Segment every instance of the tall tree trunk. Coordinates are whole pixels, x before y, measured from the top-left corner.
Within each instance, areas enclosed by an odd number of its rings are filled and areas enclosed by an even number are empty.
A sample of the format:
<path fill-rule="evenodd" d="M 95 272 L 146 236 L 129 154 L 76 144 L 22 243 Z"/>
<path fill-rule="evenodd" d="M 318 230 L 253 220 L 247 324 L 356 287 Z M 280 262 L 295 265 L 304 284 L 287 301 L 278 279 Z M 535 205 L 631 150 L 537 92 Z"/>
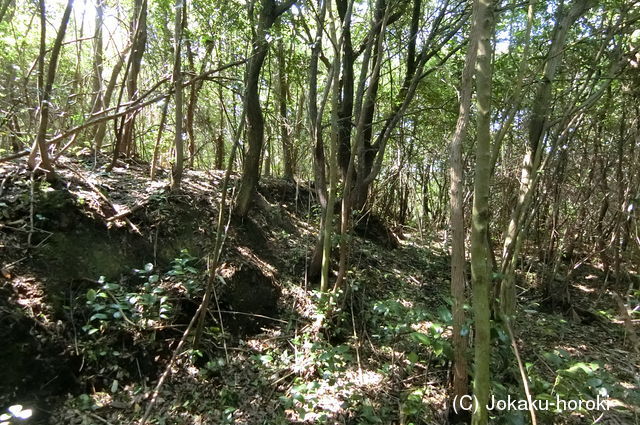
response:
<path fill-rule="evenodd" d="M 509 316 L 514 314 L 515 306 L 514 272 L 517 255 L 518 240 L 523 231 L 524 217 L 528 211 L 535 189 L 536 178 L 542 155 L 542 141 L 552 98 L 552 83 L 563 57 L 568 31 L 578 18 L 594 5 L 593 1 L 574 0 L 568 7 L 568 12 L 564 15 L 564 9 L 560 10 L 554 30 L 554 34 L 545 64 L 543 78 L 534 97 L 529 125 L 528 140 L 521 173 L 518 202 L 513 211 L 506 234 L 503 247 L 501 272 L 503 276 L 499 289 L 500 313 Z"/>
<path fill-rule="evenodd" d="M 187 110 L 185 119 L 186 129 L 189 140 L 189 168 L 193 168 L 196 154 L 196 140 L 194 128 L 195 111 L 196 109 L 199 91 L 202 87 L 204 80 L 201 80 L 191 85 L 189 93 L 189 98 L 187 106 Z M 205 53 L 200 66 L 200 70 L 199 74 L 203 74 L 214 46 L 214 42 L 208 39 L 205 43 L 206 47 Z M 186 51 L 189 62 L 190 71 L 195 72 L 195 68 L 190 38 L 186 38 L 185 43 Z M 185 15 L 183 27 L 187 27 L 187 19 Z M 220 169 L 223 167 L 220 164 Z"/>
<path fill-rule="evenodd" d="M 286 65 L 284 47 L 281 39 L 278 44 L 278 87 L 279 93 L 278 102 L 280 118 L 280 133 L 284 170 L 283 176 L 285 180 L 293 181 L 294 177 L 294 167 L 292 153 L 291 139 L 292 127 L 288 120 L 287 114 L 288 84 L 286 73 Z"/>
<path fill-rule="evenodd" d="M 219 170 L 223 169 L 223 164 L 225 151 L 224 136 L 225 123 L 224 116 L 224 102 L 222 89 L 222 85 L 218 85 L 218 93 L 220 105 L 219 130 L 218 136 L 216 140 L 215 155 L 215 168 Z"/>
<path fill-rule="evenodd" d="M 175 5 L 174 40 L 175 40 L 174 53 L 175 56 L 174 61 L 173 80 L 175 93 L 175 140 L 174 144 L 175 152 L 175 163 L 172 171 L 171 190 L 179 190 L 181 183 L 184 165 L 184 150 L 183 127 L 183 94 L 182 81 L 181 58 L 181 49 L 183 22 L 187 0 L 176 0 Z"/>
<path fill-rule="evenodd" d="M 92 84 L 93 93 L 92 108 L 92 115 L 104 109 L 103 78 L 102 80 L 103 66 L 103 28 L 104 0 L 97 0 L 95 6 L 96 10 L 94 40 L 94 58 Z M 91 131 L 91 135 L 94 139 L 98 129 L 97 127 L 93 127 Z"/>
<path fill-rule="evenodd" d="M 623 174 L 625 147 L 626 125 L 627 112 L 623 101 L 622 106 L 622 116 L 620 122 L 620 127 L 617 148 L 616 175 L 618 212 L 615 225 L 613 244 L 614 252 L 614 274 L 617 286 L 622 282 L 621 263 L 621 241 L 622 227 L 628 207 L 628 197 L 629 191 Z"/>
<path fill-rule="evenodd" d="M 110 78 L 104 93 L 104 96 L 102 101 L 105 108 L 109 106 L 112 96 L 116 86 L 118 77 L 124 64 L 124 60 L 127 55 L 128 47 L 125 51 L 121 53 L 117 61 L 112 70 Z M 94 139 L 94 151 L 96 154 L 101 151 L 103 142 L 106 132 L 106 128 L 107 122 L 101 122 L 97 127 Z"/>
<path fill-rule="evenodd" d="M 46 135 L 48 128 L 51 93 L 55 78 L 58 60 L 59 56 L 71 13 L 73 8 L 73 0 L 68 0 L 52 50 L 41 100 L 40 105 L 40 120 L 36 137 L 29 155 L 28 160 L 29 168 L 33 170 L 37 167 L 36 160 L 37 151 L 40 153 L 41 162 L 40 167 L 46 174 L 48 180 L 55 180 L 55 175 L 48 153 L 46 139 Z M 40 1 L 41 16 L 45 15 L 44 1 Z"/>
<path fill-rule="evenodd" d="M 339 143 L 337 155 L 341 174 L 345 180 L 351 155 L 351 133 L 353 124 L 354 92 L 354 64 L 356 57 L 353 49 L 351 35 L 351 13 L 348 12 L 350 0 L 336 0 L 336 8 L 344 29 L 341 35 L 343 39 L 342 70 L 342 74 L 339 81 L 340 87 L 338 111 L 339 139 Z"/>
<path fill-rule="evenodd" d="M 323 226 L 321 228 L 322 238 L 322 258 L 321 281 L 320 288 L 321 292 L 326 292 L 329 288 L 330 283 L 329 279 L 331 258 L 333 227 L 334 207 L 336 195 L 339 161 L 338 157 L 339 141 L 339 114 L 338 110 L 340 91 L 338 80 L 342 57 L 342 52 L 344 45 L 344 37 L 338 41 L 336 27 L 331 19 L 329 31 L 330 36 L 335 49 L 334 54 L 334 60 L 328 86 L 332 89 L 331 98 L 331 139 L 329 147 L 328 168 L 328 175 L 329 179 L 327 191 L 327 205 L 324 210 Z"/>
<path fill-rule="evenodd" d="M 39 0 L 39 6 L 38 6 L 40 22 L 40 36 L 39 45 L 38 68 L 37 81 L 38 85 L 39 103 L 43 101 L 45 74 L 44 68 L 45 66 L 46 44 L 46 28 L 47 24 L 46 17 L 46 6 L 44 0 Z"/>
<path fill-rule="evenodd" d="M 478 14 L 479 4 L 476 0 L 473 5 L 474 11 L 474 16 L 470 32 L 468 49 L 466 56 L 461 80 L 458 118 L 455 131 L 450 146 L 450 212 L 451 242 L 451 293 L 453 301 L 452 311 L 453 317 L 453 347 L 454 353 L 452 398 L 457 405 L 451 404 L 450 413 L 463 412 L 460 399 L 468 393 L 468 378 L 466 353 L 468 340 L 463 330 L 465 319 L 464 306 L 466 302 L 465 287 L 465 245 L 464 210 L 464 185 L 463 144 L 467 132 L 473 88 L 473 78 L 477 54 L 479 29 Z"/>
<path fill-rule="evenodd" d="M 475 329 L 475 345 L 473 390 L 476 404 L 472 419 L 472 425 L 486 425 L 488 421 L 487 403 L 489 399 L 490 383 L 491 344 L 490 329 L 490 289 L 491 281 L 490 258 L 486 243 L 488 226 L 491 161 L 491 138 L 490 134 L 491 116 L 492 40 L 493 24 L 492 0 L 477 0 L 477 12 L 478 44 L 476 71 L 477 123 L 476 158 L 471 239 L 471 266 L 473 285 L 473 306 Z"/>
<path fill-rule="evenodd" d="M 319 58 L 322 47 L 322 35 L 328 0 L 321 0 L 322 4 L 320 8 L 320 12 L 317 18 L 317 28 L 313 45 L 311 51 L 311 55 L 309 71 L 309 99 L 308 108 L 309 124 L 313 154 L 313 165 L 315 190 L 319 203 L 324 211 L 327 207 L 327 188 L 325 166 L 325 153 L 321 127 L 322 113 L 325 101 L 321 101 L 319 109 L 318 104 L 318 68 Z M 309 269 L 307 274 L 310 279 L 315 280 L 320 276 L 322 265 L 322 248 L 324 244 L 323 236 L 324 232 L 320 231 L 310 259 Z M 324 228 L 324 218 L 325 214 L 321 215 L 320 229 Z"/>
<path fill-rule="evenodd" d="M 261 0 L 261 5 L 258 26 L 253 36 L 251 57 L 248 61 L 244 105 L 246 112 L 248 149 L 244 161 L 242 177 L 238 195 L 235 213 L 241 217 L 246 217 L 251 206 L 256 191 L 260 176 L 259 170 L 260 166 L 260 159 L 264 142 L 264 122 L 259 95 L 259 85 L 261 69 L 269 49 L 269 43 L 267 39 L 267 32 L 273 25 L 278 16 L 290 8 L 294 1 L 288 1 L 281 5 L 277 5 L 275 0 Z"/>
<path fill-rule="evenodd" d="M 147 38 L 147 0 L 135 0 L 133 15 L 131 37 L 132 49 L 129 59 L 128 68 L 128 72 L 125 72 L 127 91 L 130 103 L 138 97 L 138 78 L 140 73 L 142 60 L 145 51 Z M 135 120 L 138 110 L 126 115 L 122 120 L 122 127 L 116 140 L 114 147 L 113 161 L 111 165 L 114 165 L 116 160 L 122 155 L 127 155 L 131 152 L 134 141 L 134 136 Z"/>

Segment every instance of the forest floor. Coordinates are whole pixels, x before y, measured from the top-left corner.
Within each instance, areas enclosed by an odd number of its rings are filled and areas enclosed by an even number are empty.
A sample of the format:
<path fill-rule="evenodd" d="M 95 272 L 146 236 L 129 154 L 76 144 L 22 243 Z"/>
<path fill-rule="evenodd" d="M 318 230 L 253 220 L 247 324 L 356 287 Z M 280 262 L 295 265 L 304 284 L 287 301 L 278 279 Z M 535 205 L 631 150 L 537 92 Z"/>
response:
<path fill-rule="evenodd" d="M 59 162 L 59 181 L 52 185 L 33 178 L 21 162 L 0 163 L 0 416 L 1 423 L 102 424 L 132 423 L 142 417 L 160 375 L 170 366 L 171 374 L 159 393 L 149 424 L 445 424 L 448 420 L 446 397 L 449 386 L 450 330 L 449 257 L 439 235 L 405 231 L 398 248 L 359 236 L 353 237 L 349 291 L 339 294 L 339 313 L 328 320 L 316 285 L 304 279 L 317 228 L 319 209 L 308 186 L 263 178 L 255 208 L 247 220 L 230 219 L 214 300 L 197 350 L 190 340 L 171 365 L 170 360 L 203 295 L 206 284 L 206 258 L 213 241 L 223 173 L 187 171 L 181 192 L 169 193 L 164 172 L 156 183 L 149 181 L 147 164 L 121 164 L 110 173 L 91 167 L 90 157 Z M 589 314 L 564 314 L 546 309 L 535 266 L 520 271 L 520 314 L 515 326 L 519 350 L 529 374 L 532 395 L 539 399 L 591 400 L 606 395 L 610 410 L 538 411 L 539 424 L 640 424 L 640 357 L 630 349 L 626 331 L 599 265 L 586 263 L 573 275 L 570 290 L 573 304 Z M 495 327 L 492 389 L 496 399 L 523 398 L 518 372 L 506 333 Z M 517 424 L 529 422 L 527 411 L 492 411 L 493 423 Z"/>

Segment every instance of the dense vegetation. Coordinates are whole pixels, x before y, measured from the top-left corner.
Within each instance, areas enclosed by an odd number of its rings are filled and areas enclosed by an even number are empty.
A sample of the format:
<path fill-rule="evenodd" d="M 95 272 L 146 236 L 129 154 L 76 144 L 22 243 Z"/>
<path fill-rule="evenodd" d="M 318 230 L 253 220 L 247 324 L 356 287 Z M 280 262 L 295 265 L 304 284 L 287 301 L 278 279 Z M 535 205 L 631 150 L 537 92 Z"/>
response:
<path fill-rule="evenodd" d="M 6 345 L 0 349 L 0 423 L 334 423 L 339 424 L 526 423 L 640 423 L 640 341 L 636 333 L 640 310 L 638 207 L 640 193 L 640 2 L 630 0 L 499 1 L 495 0 L 218 0 L 0 0 L 0 337 Z M 491 407 L 496 400 L 522 400 L 521 409 Z M 558 400 L 575 402 L 576 408 L 557 405 Z"/>

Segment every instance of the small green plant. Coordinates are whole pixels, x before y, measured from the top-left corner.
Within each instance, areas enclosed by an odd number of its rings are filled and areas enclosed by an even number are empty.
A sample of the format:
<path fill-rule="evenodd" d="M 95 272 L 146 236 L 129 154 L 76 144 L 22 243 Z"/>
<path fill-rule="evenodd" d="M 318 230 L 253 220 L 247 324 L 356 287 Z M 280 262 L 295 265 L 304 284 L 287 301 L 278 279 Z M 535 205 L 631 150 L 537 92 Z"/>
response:
<path fill-rule="evenodd" d="M 294 410 L 304 422 L 315 414 L 315 408 L 318 396 L 317 391 L 321 388 L 321 384 L 317 381 L 307 381 L 300 377 L 296 377 L 292 386 L 289 391 L 288 395 L 284 396 L 280 398 L 285 408 Z"/>
<path fill-rule="evenodd" d="M 166 274 L 169 276 L 183 276 L 189 274 L 197 274 L 198 270 L 194 266 L 194 262 L 198 259 L 192 256 L 186 249 L 180 250 L 180 255 L 172 261 L 172 266 L 171 270 Z"/>
<path fill-rule="evenodd" d="M 115 393 L 127 379 L 140 372 L 140 365 L 157 346 L 158 330 L 173 325 L 175 307 L 173 302 L 179 292 L 195 291 L 201 286 L 196 275 L 198 271 L 193 264 L 196 259 L 185 251 L 174 261 L 172 270 L 163 274 L 156 271 L 152 264 L 147 264 L 140 269 L 135 269 L 129 278 L 116 283 L 101 276 L 94 287 L 87 290 L 77 301 L 84 306 L 82 310 L 86 321 L 77 342 L 78 351 L 84 358 L 86 367 L 94 373 L 95 379 Z"/>
<path fill-rule="evenodd" d="M 599 397 L 608 397 L 614 389 L 613 385 L 615 381 L 597 362 L 590 362 L 574 361 L 568 352 L 560 349 L 542 354 L 545 361 L 555 369 L 557 374 L 553 382 L 549 382 L 538 377 L 534 380 L 535 390 L 538 390 L 538 398 L 553 400 L 557 396 L 565 400 L 585 400 Z M 532 369 L 532 365 L 528 364 L 529 369 Z"/>
<path fill-rule="evenodd" d="M 424 397 L 426 393 L 426 388 L 421 387 L 419 388 L 415 388 L 408 392 L 403 397 L 403 401 L 401 407 L 401 412 L 408 424 L 409 425 L 414 423 L 411 421 L 420 421 L 421 417 L 424 416 L 426 407 L 424 401 Z"/>
<path fill-rule="evenodd" d="M 527 373 L 531 382 L 530 389 L 533 400 L 546 407 L 537 410 L 538 418 L 544 423 L 550 423 L 560 416 L 570 415 L 573 411 L 588 416 L 603 413 L 598 411 L 588 411 L 586 402 L 606 399 L 613 397 L 625 400 L 631 404 L 637 404 L 640 399 L 640 394 L 634 389 L 625 388 L 598 362 L 576 361 L 566 350 L 556 349 L 542 354 L 545 364 L 545 370 L 554 369 L 555 375 L 551 379 L 539 373 L 538 369 L 531 363 L 526 364 Z M 494 380 L 492 386 L 493 397 L 497 400 L 506 400 L 516 394 L 518 399 L 524 398 L 519 386 L 515 384 L 508 385 Z M 521 411 L 502 411 L 492 420 L 497 424 L 503 424 L 512 425 L 526 423 L 528 413 Z M 566 402 L 575 402 L 569 405 L 578 407 L 573 410 L 567 410 Z M 559 399 L 561 404 L 556 405 Z"/>
<path fill-rule="evenodd" d="M 101 286 L 97 289 L 89 289 L 86 294 L 86 303 L 92 314 L 83 329 L 90 335 L 105 329 L 110 325 L 130 326 L 134 327 L 145 328 L 160 320 L 169 319 L 168 315 L 172 308 L 165 290 L 159 285 L 160 276 L 153 273 L 153 264 L 146 264 L 144 269 L 133 271 L 139 276 L 143 278 L 143 283 L 139 291 L 127 291 L 123 285 L 106 281 L 105 277 L 101 276 L 98 282 Z"/>
<path fill-rule="evenodd" d="M 371 318 L 372 329 L 378 331 L 372 335 L 384 342 L 401 342 L 408 353 L 409 362 L 416 363 L 420 360 L 417 351 L 421 348 L 427 348 L 437 358 L 445 359 L 450 357 L 452 349 L 450 343 L 445 336 L 445 331 L 451 320 L 451 312 L 443 306 L 438 311 L 438 318 L 434 319 L 428 311 L 420 306 L 408 307 L 398 300 L 389 299 L 378 302 L 373 306 L 373 314 Z M 421 331 L 415 331 L 414 326 L 422 322 Z"/>

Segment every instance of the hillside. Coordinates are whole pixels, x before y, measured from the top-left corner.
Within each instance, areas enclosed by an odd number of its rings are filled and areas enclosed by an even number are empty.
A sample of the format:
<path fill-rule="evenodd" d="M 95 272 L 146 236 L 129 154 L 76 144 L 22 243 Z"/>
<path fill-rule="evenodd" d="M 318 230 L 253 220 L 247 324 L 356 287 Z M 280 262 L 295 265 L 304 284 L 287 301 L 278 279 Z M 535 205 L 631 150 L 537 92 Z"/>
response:
<path fill-rule="evenodd" d="M 307 185 L 266 178 L 259 186 L 259 201 L 246 219 L 230 218 L 215 291 L 197 348 L 191 336 L 179 351 L 176 347 L 203 298 L 207 279 L 207 258 L 212 246 L 223 173 L 186 171 L 180 192 L 170 192 L 162 179 L 150 182 L 146 164 L 122 163 L 110 173 L 91 168 L 91 160 L 79 158 L 58 163 L 59 180 L 52 185 L 32 176 L 21 162 L 0 163 L 0 264 L 2 271 L 0 294 L 0 364 L 4 365 L 0 389 L 0 407 L 20 405 L 34 412 L 28 420 L 9 419 L 9 423 L 102 424 L 132 423 L 143 416 L 159 378 L 168 368 L 170 372 L 151 410 L 149 424 L 448 424 L 447 392 L 450 384 L 451 326 L 448 254 L 439 234 L 404 230 L 395 249 L 382 242 L 353 236 L 349 290 L 336 296 L 339 308 L 328 308 L 321 301 L 317 283 L 305 279 L 320 215 L 314 194 Z M 610 411 L 538 412 L 541 423 L 574 424 L 590 423 L 623 424 L 638 423 L 640 399 L 638 355 L 631 350 L 624 321 L 611 307 L 616 304 L 611 291 L 600 291 L 604 276 L 597 266 L 586 262 L 576 271 L 569 290 L 575 307 L 571 315 L 546 309 L 543 291 L 534 286 L 518 296 L 521 310 L 514 327 L 520 355 L 527 366 L 532 392 L 539 397 L 585 399 L 605 394 L 610 396 Z M 494 340 L 492 390 L 498 395 L 521 393 L 519 374 L 507 336 L 497 328 Z M 528 412 L 492 412 L 493 423 L 521 424 Z M 536 265 L 533 258 L 517 279 L 535 281 Z M 239 181 L 232 176 L 230 194 Z"/>

